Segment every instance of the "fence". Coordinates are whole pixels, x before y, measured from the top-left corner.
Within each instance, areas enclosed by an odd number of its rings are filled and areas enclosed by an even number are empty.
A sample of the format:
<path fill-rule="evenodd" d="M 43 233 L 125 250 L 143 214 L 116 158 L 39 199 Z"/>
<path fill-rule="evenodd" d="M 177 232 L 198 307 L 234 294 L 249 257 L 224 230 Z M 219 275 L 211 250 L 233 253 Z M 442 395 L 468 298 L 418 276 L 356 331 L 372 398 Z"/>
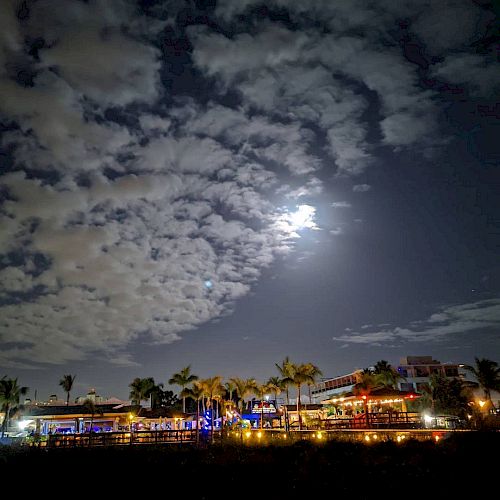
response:
<path fill-rule="evenodd" d="M 104 446 L 127 445 L 157 444 L 172 443 L 187 443 L 196 441 L 196 430 L 163 430 L 159 431 L 116 432 L 91 433 L 77 434 L 56 434 L 47 436 L 47 440 L 41 440 L 34 444 L 42 447 L 57 448 L 55 447 L 66 448 Z"/>

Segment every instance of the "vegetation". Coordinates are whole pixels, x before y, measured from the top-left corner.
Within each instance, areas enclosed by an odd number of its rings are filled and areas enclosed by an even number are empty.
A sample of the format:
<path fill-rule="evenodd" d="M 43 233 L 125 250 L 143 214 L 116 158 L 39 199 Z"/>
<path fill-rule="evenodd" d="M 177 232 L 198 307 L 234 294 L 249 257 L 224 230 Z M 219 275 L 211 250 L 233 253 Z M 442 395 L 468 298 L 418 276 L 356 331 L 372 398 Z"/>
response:
<path fill-rule="evenodd" d="M 135 378 L 129 385 L 131 390 L 129 396 L 133 404 L 140 405 L 142 401 L 146 401 L 152 398 L 153 394 L 158 392 L 158 389 L 162 387 L 162 383 L 157 387 L 153 378 L 149 377 L 150 378 Z"/>
<path fill-rule="evenodd" d="M 308 375 L 308 379 L 306 382 L 308 389 L 308 394 L 310 403 L 312 399 L 311 396 L 311 386 L 316 384 L 317 382 L 318 376 L 319 378 L 323 374 L 321 370 L 315 365 L 311 363 L 308 363 L 304 366 L 306 366 L 306 371 Z"/>
<path fill-rule="evenodd" d="M 198 380 L 198 376 L 191 374 L 191 369 L 189 364 L 188 366 L 184 367 L 181 371 L 172 375 L 172 378 L 169 379 L 168 383 L 173 385 L 177 385 L 181 387 L 181 391 L 197 380 Z M 187 412 L 186 411 L 186 398 L 182 396 L 183 404 L 183 413 Z"/>
<path fill-rule="evenodd" d="M 250 395 L 255 391 L 257 384 L 256 380 L 252 378 L 248 379 L 242 379 L 237 377 L 235 378 L 231 378 L 230 381 L 234 386 L 239 399 L 240 414 L 243 414 L 246 396 Z"/>
<path fill-rule="evenodd" d="M 151 495 L 165 495 L 165 491 L 175 492 L 173 483 L 182 485 L 184 497 L 191 499 L 219 498 L 225 494 L 247 497 L 265 492 L 267 496 L 277 495 L 281 498 L 323 498 L 327 492 L 341 498 L 425 498 L 431 497 L 454 498 L 491 496 L 491 489 L 498 466 L 498 450 L 500 446 L 500 433 L 476 434 L 472 435 L 464 434 L 455 435 L 438 443 L 407 440 L 403 443 L 385 442 L 368 444 L 337 441 L 325 442 L 321 445 L 303 441 L 279 446 L 245 446 L 238 443 L 217 444 L 209 448 L 186 445 L 180 446 L 124 446 L 111 448 L 51 449 L 0 447 L 0 460 L 3 478 L 16 484 L 26 480 L 29 471 L 36 471 L 36 478 L 57 478 L 57 487 L 63 492 L 75 489 L 75 474 L 60 471 L 84 471 L 84 475 L 91 478 L 93 495 L 123 497 L 143 495 L 145 487 Z M 157 471 L 168 470 L 167 483 Z M 119 480 L 121 474 L 128 474 L 127 480 Z M 136 477 L 140 471 L 144 474 L 139 481 Z"/>
<path fill-rule="evenodd" d="M 275 365 L 280 375 L 283 387 L 286 393 L 286 404 L 289 405 L 289 388 L 293 383 L 293 374 L 294 366 L 291 362 L 288 356 L 282 361 L 281 365 L 276 363 Z"/>
<path fill-rule="evenodd" d="M 1 410 L 4 414 L 4 418 L 1 431 L 1 437 L 3 438 L 8 427 L 10 419 L 20 408 L 20 397 L 27 394 L 28 388 L 23 386 L 19 386 L 17 378 L 11 379 L 4 377 L 0 381 L 0 406 Z"/>
<path fill-rule="evenodd" d="M 424 387 L 424 392 L 419 404 L 422 409 L 430 409 L 432 414 L 441 414 L 454 415 L 465 418 L 470 409 L 469 403 L 471 395 L 460 379 L 449 379 L 437 374 L 432 374 L 428 385 Z"/>
<path fill-rule="evenodd" d="M 382 386 L 394 388 L 397 388 L 398 382 L 406 380 L 385 360 L 380 360 L 375 364 L 373 372 L 377 378 L 377 382 Z"/>
<path fill-rule="evenodd" d="M 90 425 L 89 432 L 92 433 L 93 431 L 93 426 L 94 418 L 96 414 L 102 415 L 102 410 L 98 407 L 100 406 L 96 405 L 94 401 L 90 399 L 86 399 L 83 403 L 83 409 L 85 413 L 91 415 Z"/>
<path fill-rule="evenodd" d="M 224 389 L 222 385 L 222 377 L 218 376 L 213 377 L 198 381 L 203 392 L 207 399 L 207 409 L 210 409 L 211 431 L 211 438 L 212 444 L 214 441 L 214 424 L 215 412 L 214 410 L 217 404 L 217 400 L 219 400 L 222 396 Z"/>
<path fill-rule="evenodd" d="M 69 405 L 70 393 L 73 387 L 74 382 L 76 377 L 76 375 L 72 375 L 68 374 L 69 375 L 64 375 L 62 379 L 60 380 L 59 384 L 67 394 L 66 406 L 67 405 Z"/>
<path fill-rule="evenodd" d="M 197 445 L 199 442 L 200 430 L 198 425 L 200 420 L 200 401 L 204 396 L 204 388 L 200 382 L 195 381 L 190 388 L 186 387 L 182 390 L 180 396 L 184 398 L 190 398 L 196 402 L 196 415 L 197 429 L 196 439 Z"/>
<path fill-rule="evenodd" d="M 275 377 L 270 377 L 266 383 L 268 385 L 270 393 L 274 394 L 274 398 L 276 407 L 277 410 L 278 400 L 278 396 L 282 391 L 284 387 L 283 381 L 279 377 L 273 376 Z"/>
<path fill-rule="evenodd" d="M 476 356 L 475 361 L 475 366 L 465 366 L 466 369 L 473 374 L 476 379 L 479 386 L 483 391 L 486 401 L 488 405 L 486 409 L 490 409 L 492 405 L 491 396 L 491 391 L 500 391 L 500 368 L 497 362 L 483 358 L 479 360 Z"/>

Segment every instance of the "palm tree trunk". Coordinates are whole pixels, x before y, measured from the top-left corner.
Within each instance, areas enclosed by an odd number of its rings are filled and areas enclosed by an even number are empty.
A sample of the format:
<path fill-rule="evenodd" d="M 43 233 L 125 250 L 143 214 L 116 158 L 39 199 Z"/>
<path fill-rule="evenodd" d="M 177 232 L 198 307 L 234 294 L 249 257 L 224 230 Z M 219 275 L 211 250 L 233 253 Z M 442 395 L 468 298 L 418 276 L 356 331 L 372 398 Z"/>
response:
<path fill-rule="evenodd" d="M 289 402 L 289 389 L 287 384 L 286 389 L 286 395 L 287 403 L 286 403 L 288 406 Z"/>
<path fill-rule="evenodd" d="M 214 441 L 214 414 L 213 405 L 213 401 L 214 400 L 210 399 L 211 417 L 211 442 L 213 445 Z"/>
<path fill-rule="evenodd" d="M 298 416 L 299 430 L 302 430 L 302 425 L 300 411 L 300 406 L 301 384 L 298 384 L 297 387 L 298 391 L 297 406 L 297 412 Z"/>
<path fill-rule="evenodd" d="M 187 398 L 183 397 L 183 413 L 186 413 L 186 408 L 185 403 L 186 399 Z"/>
<path fill-rule="evenodd" d="M 93 422 L 94 414 L 93 415 L 92 413 L 90 422 L 89 439 L 88 444 L 89 448 L 91 446 L 92 436 L 92 432 Z"/>
<path fill-rule="evenodd" d="M 261 430 L 263 427 L 263 423 L 264 409 L 263 402 L 261 399 L 261 413 L 260 426 Z"/>
<path fill-rule="evenodd" d="M 10 411 L 10 405 L 8 402 L 5 407 L 5 415 L 4 420 L 2 426 L 2 438 L 4 438 L 5 432 L 8 426 L 9 417 Z"/>
<path fill-rule="evenodd" d="M 197 411 L 196 416 L 197 414 L 196 425 L 196 443 L 198 446 L 199 442 L 199 424 L 200 406 L 200 402 L 198 398 L 197 400 Z"/>
<path fill-rule="evenodd" d="M 67 397 L 66 406 L 70 405 L 69 404 L 70 392 L 68 391 L 67 393 Z"/>

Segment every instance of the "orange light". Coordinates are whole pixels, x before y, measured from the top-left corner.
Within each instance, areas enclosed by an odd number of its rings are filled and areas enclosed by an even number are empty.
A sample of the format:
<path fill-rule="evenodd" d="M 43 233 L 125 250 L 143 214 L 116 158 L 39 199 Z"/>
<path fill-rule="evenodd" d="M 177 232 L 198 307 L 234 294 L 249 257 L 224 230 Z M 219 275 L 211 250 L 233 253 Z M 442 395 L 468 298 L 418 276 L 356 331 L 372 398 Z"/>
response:
<path fill-rule="evenodd" d="M 365 396 L 364 394 L 362 397 L 363 400 L 366 400 L 367 398 L 366 394 Z"/>

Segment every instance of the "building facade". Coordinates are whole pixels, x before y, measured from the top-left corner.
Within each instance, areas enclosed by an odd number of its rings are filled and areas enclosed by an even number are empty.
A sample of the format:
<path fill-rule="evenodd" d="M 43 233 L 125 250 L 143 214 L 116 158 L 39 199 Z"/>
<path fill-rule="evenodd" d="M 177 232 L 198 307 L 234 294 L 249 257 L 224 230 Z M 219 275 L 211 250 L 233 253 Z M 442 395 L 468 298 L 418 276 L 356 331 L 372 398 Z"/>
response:
<path fill-rule="evenodd" d="M 331 378 L 326 378 L 314 386 L 311 391 L 311 395 L 312 403 L 320 403 L 323 401 L 328 400 L 348 392 L 351 392 L 354 386 L 358 381 L 362 370 L 356 370 L 356 371 L 343 375 Z"/>
<path fill-rule="evenodd" d="M 429 385 L 431 375 L 438 375 L 447 378 L 463 378 L 459 369 L 461 365 L 449 363 L 442 363 L 431 356 L 408 356 L 400 359 L 400 363 L 397 367 L 397 371 L 403 379 L 398 384 L 398 388 L 403 391 L 409 391 L 418 393 L 422 393 L 425 387 Z"/>
<path fill-rule="evenodd" d="M 447 378 L 457 378 L 466 379 L 460 364 L 442 363 L 431 356 L 408 356 L 400 359 L 400 364 L 395 368 L 402 378 L 398 383 L 397 389 L 402 391 L 420 393 L 423 391 L 423 387 L 429 384 L 431 375 L 438 374 Z M 313 403 L 319 403 L 352 391 L 354 386 L 361 376 L 362 370 L 356 370 L 350 373 L 331 378 L 324 379 L 313 387 L 311 394 Z"/>

